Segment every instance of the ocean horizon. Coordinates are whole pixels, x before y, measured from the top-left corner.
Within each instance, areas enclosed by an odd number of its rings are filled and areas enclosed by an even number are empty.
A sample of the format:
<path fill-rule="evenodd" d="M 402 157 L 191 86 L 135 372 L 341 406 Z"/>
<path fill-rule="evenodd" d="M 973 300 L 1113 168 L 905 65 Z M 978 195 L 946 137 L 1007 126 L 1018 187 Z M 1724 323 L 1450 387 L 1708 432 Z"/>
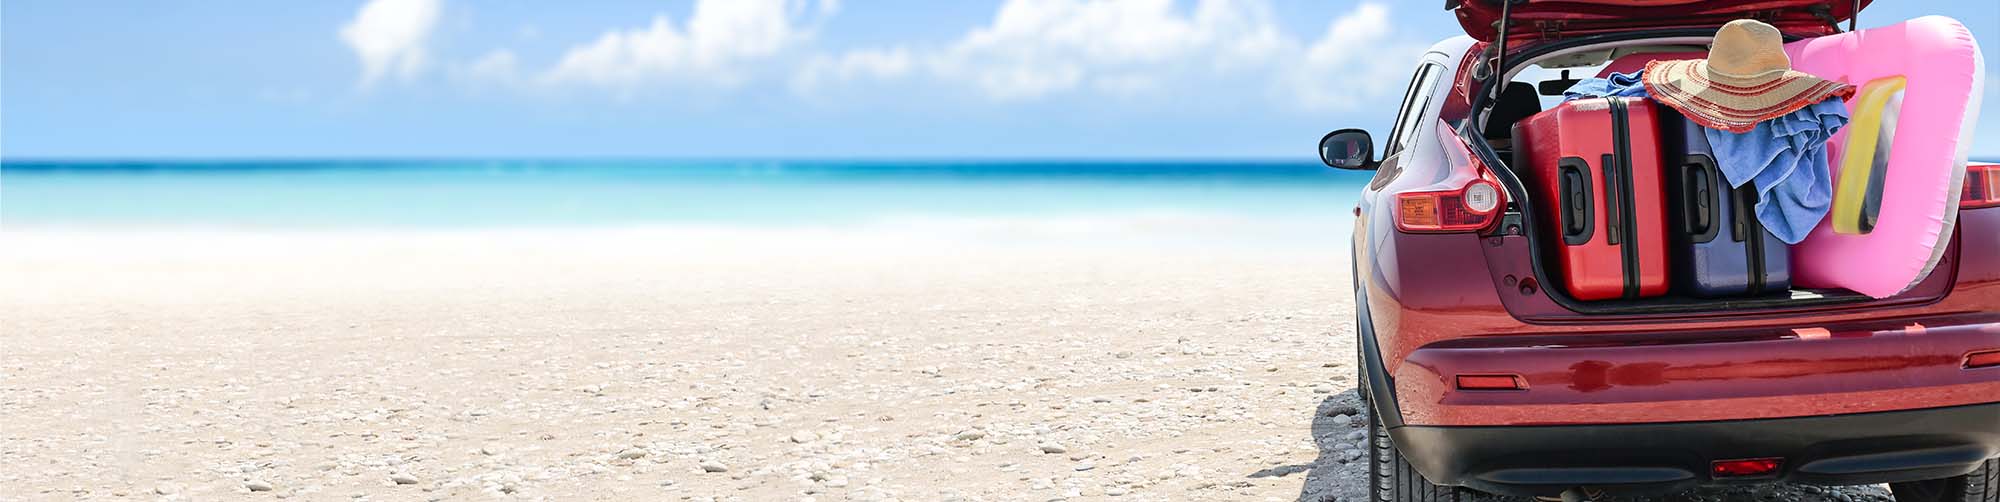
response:
<path fill-rule="evenodd" d="M 1300 226 L 1317 234 L 1347 228 L 1349 208 L 1372 173 L 1334 170 L 1314 162 L 1271 160 L 937 160 L 431 159 L 209 160 L 16 160 L 0 161 L 0 228 L 451 229 L 692 225 L 742 227 L 849 226 L 918 221 L 947 225 L 954 221 L 1092 221 L 1159 226 L 1246 223 Z"/>

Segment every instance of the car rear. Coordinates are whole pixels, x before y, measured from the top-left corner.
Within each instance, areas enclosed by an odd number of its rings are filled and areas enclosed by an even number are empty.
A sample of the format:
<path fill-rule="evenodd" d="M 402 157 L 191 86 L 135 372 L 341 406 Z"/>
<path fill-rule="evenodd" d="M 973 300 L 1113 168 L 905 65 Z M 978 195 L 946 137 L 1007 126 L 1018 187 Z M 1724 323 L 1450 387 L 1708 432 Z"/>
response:
<path fill-rule="evenodd" d="M 1519 495 L 1551 495 L 1580 487 L 1657 491 L 1704 485 L 1788 481 L 1820 484 L 1898 483 L 1898 493 L 1931 487 L 1926 480 L 1956 479 L 1960 496 L 1983 479 L 1988 487 L 1964 500 L 1993 500 L 1994 458 L 2000 457 L 2000 166 L 1976 162 L 1969 164 L 1955 231 L 1930 275 L 1900 294 L 1875 299 L 1839 290 L 1798 288 L 1724 300 L 1678 295 L 1639 300 L 1578 301 L 1547 281 L 1547 254 L 1540 253 L 1520 223 L 1534 214 L 1500 213 L 1475 232 L 1402 231 L 1375 237 L 1372 276 L 1383 277 L 1357 309 L 1364 328 L 1364 349 L 1379 354 L 1369 387 L 1394 453 L 1431 483 Z M 1504 180 L 1506 162 L 1466 127 L 1440 133 L 1463 141 L 1443 142 L 1446 178 L 1468 187 L 1479 180 Z M 1461 74 L 1463 93 L 1481 92 L 1478 83 Z M 1390 199 L 1387 214 L 1410 212 Z M 1545 14 L 1546 28 L 1561 17 Z"/>
<path fill-rule="evenodd" d="M 1394 320 L 1394 340 L 1378 343 L 1393 389 L 1384 419 L 1403 456 L 1430 481 L 1501 493 L 1550 495 L 1578 485 L 1666 490 L 1695 485 L 1780 481 L 1837 484 L 1900 482 L 1963 475 L 2000 452 L 2000 279 L 2000 207 L 1961 209 L 1959 233 L 1944 263 L 1911 296 L 1878 301 L 1607 317 L 1517 315 L 1505 297 L 1532 298 L 1543 291 L 1503 272 L 1518 256 L 1505 241 L 1523 237 L 1415 236 L 1399 245 L 1428 248 L 1432 257 L 1462 257 L 1429 262 L 1419 277 L 1406 273 L 1398 301 L 1371 301 L 1368 308 Z M 1456 284 L 1474 293 L 1412 293 L 1411 283 Z M 1720 471 L 1725 462 L 1757 459 L 1772 463 L 1768 471 Z M 1470 276 L 1490 280 L 1486 288 L 1469 288 L 1449 278 Z"/>

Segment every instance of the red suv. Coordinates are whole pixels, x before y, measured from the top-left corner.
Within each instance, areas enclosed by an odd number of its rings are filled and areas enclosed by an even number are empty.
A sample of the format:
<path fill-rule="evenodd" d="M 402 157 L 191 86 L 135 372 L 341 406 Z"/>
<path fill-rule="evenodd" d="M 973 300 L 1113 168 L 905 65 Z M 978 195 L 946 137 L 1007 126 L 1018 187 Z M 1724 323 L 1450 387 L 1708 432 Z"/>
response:
<path fill-rule="evenodd" d="M 2000 233 L 2000 165 L 1973 163 L 1950 246 L 1928 278 L 1897 296 L 1876 299 L 1841 290 L 1799 289 L 1726 300 L 1680 297 L 1584 302 L 1569 297 L 1552 275 L 1551 243 L 1537 241 L 1533 213 L 1545 209 L 1504 160 L 1511 124 L 1539 111 L 1547 94 L 1559 94 L 1568 76 L 1537 89 L 1530 66 L 1631 68 L 1656 55 L 1702 51 L 1722 22 L 1755 16 L 1797 38 L 1835 33 L 1868 2 L 1843 0 L 1516 0 L 1448 0 L 1468 34 L 1436 44 L 1420 61 L 1379 162 L 1366 131 L 1338 130 L 1322 139 L 1321 158 L 1334 167 L 1377 171 L 1361 196 L 1352 240 L 1361 392 L 1373 408 L 1371 488 L 1375 501 L 1455 500 L 1473 490 L 1514 495 L 1582 497 L 1601 492 L 1667 492 L 1699 486 L 1782 481 L 1831 485 L 1889 483 L 1898 501 L 1996 501 L 2000 491 Z"/>

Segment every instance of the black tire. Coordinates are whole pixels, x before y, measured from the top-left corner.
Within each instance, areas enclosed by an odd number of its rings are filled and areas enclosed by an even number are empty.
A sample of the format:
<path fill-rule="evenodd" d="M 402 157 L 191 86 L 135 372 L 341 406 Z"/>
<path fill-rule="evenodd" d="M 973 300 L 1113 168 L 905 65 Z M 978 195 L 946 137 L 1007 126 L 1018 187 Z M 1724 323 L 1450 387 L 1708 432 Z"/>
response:
<path fill-rule="evenodd" d="M 1891 484 L 1891 490 L 1897 502 L 2000 502 L 2000 459 L 1989 459 L 1978 469 L 1965 475 L 1942 479 Z"/>
<path fill-rule="evenodd" d="M 1372 407 L 1368 423 L 1369 433 L 1369 458 L 1370 500 L 1376 502 L 1468 502 L 1480 500 L 1478 492 L 1460 488 L 1439 486 L 1431 483 L 1418 472 L 1400 455 L 1387 431 L 1373 415 Z M 1366 368 L 1357 368 L 1360 394 L 1365 397 L 1369 395 Z"/>

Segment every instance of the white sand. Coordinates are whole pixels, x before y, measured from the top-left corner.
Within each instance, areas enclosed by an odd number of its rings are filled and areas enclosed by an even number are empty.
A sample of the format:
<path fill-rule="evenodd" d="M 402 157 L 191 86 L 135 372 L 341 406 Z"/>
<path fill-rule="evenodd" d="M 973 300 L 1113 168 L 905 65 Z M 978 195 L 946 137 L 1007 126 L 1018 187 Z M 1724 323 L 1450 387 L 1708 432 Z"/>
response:
<path fill-rule="evenodd" d="M 664 229 L 449 232 L 201 232 L 10 230 L 0 234 L 0 467 L 0 499 L 425 499 L 510 497 L 565 500 L 1030 500 L 1119 497 L 1142 500 L 1360 499 L 1359 419 L 1350 420 L 1353 348 L 1345 248 L 1186 242 L 1164 247 L 1149 239 L 1076 241 L 1077 235 L 927 237 L 906 231 Z"/>

